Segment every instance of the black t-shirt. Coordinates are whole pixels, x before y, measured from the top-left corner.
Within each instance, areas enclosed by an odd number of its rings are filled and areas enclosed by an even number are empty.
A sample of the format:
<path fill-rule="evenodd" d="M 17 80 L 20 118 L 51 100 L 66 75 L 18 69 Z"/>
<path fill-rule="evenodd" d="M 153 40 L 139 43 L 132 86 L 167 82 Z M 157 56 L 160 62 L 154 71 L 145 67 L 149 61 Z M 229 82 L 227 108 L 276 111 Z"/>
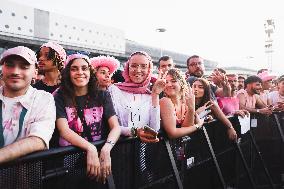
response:
<path fill-rule="evenodd" d="M 39 90 L 43 90 L 52 94 L 59 86 L 60 85 L 49 86 L 45 84 L 42 80 L 40 80 L 31 86 L 33 86 L 33 87 Z"/>
<path fill-rule="evenodd" d="M 69 105 L 68 106 L 64 100 L 61 88 L 54 94 L 56 109 L 56 119 L 61 118 L 66 118 L 68 122 L 69 127 L 79 135 L 91 142 L 105 138 L 106 132 L 108 131 L 107 124 L 107 120 L 111 117 L 116 114 L 113 105 L 111 97 L 108 91 L 98 91 L 96 95 L 91 96 L 87 95 L 75 97 L 76 107 Z"/>

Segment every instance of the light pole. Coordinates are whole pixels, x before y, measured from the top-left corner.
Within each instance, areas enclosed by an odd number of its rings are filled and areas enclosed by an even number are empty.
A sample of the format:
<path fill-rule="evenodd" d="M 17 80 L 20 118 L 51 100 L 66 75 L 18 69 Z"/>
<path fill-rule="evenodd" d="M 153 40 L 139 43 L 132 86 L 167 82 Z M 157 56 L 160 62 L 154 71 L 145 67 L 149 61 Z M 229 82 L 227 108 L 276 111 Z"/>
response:
<path fill-rule="evenodd" d="M 162 38 L 160 38 L 160 57 L 164 56 L 163 55 L 163 51 L 162 42 Z M 165 28 L 157 28 L 156 31 L 160 33 L 163 33 L 167 31 Z"/>
<path fill-rule="evenodd" d="M 273 19 L 267 19 L 266 21 L 265 19 L 265 24 L 264 24 L 266 37 L 265 42 L 265 52 L 267 55 L 267 60 L 269 67 L 269 71 L 272 72 L 272 53 L 274 52 L 273 47 L 273 39 L 272 35 L 274 32 L 275 28 L 275 24 Z"/>

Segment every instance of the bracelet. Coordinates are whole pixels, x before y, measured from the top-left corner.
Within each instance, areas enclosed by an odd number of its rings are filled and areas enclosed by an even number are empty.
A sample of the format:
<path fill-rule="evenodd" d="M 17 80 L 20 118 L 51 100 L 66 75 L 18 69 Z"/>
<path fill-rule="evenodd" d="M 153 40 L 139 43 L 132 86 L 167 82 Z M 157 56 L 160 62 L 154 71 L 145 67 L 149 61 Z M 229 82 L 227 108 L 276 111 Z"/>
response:
<path fill-rule="evenodd" d="M 104 143 L 107 143 L 111 145 L 112 145 L 112 147 L 116 144 L 110 140 L 108 140 Z"/>
<path fill-rule="evenodd" d="M 133 137 L 137 137 L 137 128 L 136 127 L 132 127 L 131 129 L 131 133 Z"/>

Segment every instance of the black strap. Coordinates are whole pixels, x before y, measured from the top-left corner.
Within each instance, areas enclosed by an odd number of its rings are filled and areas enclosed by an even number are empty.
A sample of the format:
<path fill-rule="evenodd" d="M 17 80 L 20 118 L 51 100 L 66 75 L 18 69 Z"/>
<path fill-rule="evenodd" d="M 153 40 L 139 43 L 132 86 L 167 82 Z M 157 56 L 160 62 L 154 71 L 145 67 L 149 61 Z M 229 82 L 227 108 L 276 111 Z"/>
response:
<path fill-rule="evenodd" d="M 178 169 L 177 168 L 177 167 L 173 154 L 170 144 L 168 139 L 163 140 L 165 141 L 165 143 L 167 150 L 171 163 L 171 165 L 173 169 L 175 178 L 176 178 L 177 184 L 179 189 L 183 189 L 182 181 L 181 180 Z"/>
<path fill-rule="evenodd" d="M 4 138 L 3 131 L 4 133 L 3 125 L 2 110 L 2 102 L 0 99 L 0 147 L 1 149 L 4 145 Z M 27 112 L 27 109 L 23 107 L 20 115 L 19 122 L 19 130 L 16 138 L 15 141 L 18 139 L 21 133 L 23 125 L 24 118 Z"/>
<path fill-rule="evenodd" d="M 224 189 L 228 188 L 226 186 L 226 184 L 222 173 L 218 162 L 214 151 L 209 137 L 207 131 L 205 127 L 203 125 L 202 129 L 206 139 L 207 143 L 209 147 L 210 152 L 213 159 L 213 161 L 217 170 L 218 175 L 222 185 Z"/>

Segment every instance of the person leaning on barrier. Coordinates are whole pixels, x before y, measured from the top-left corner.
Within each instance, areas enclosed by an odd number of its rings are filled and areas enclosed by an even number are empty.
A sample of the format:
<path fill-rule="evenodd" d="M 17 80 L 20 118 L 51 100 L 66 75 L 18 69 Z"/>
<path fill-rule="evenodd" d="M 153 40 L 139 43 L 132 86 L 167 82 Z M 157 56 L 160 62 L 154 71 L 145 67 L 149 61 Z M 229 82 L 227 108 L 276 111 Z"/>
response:
<path fill-rule="evenodd" d="M 163 97 L 160 101 L 161 114 L 161 118 L 162 126 L 166 132 L 169 138 L 179 138 L 190 134 L 198 130 L 202 127 L 204 121 L 199 119 L 199 116 L 195 112 L 195 97 L 192 90 L 185 80 L 181 72 L 177 69 L 170 69 L 166 73 L 166 84 L 164 90 L 165 97 Z"/>
<path fill-rule="evenodd" d="M 35 77 L 36 72 L 35 68 L 36 60 L 35 54 L 30 48 L 19 46 L 4 51 L 0 62 L 2 66 L 3 80 L 5 85 L 0 88 L 0 111 L 1 115 L 0 128 L 0 163 L 6 162 L 36 151 L 43 150 L 49 148 L 49 141 L 51 138 L 55 125 L 55 103 L 52 95 L 44 91 L 37 90 L 30 86 L 33 77 Z"/>
<path fill-rule="evenodd" d="M 62 81 L 59 89 L 54 94 L 56 106 L 56 125 L 59 131 L 61 137 L 59 142 L 60 146 L 73 145 L 79 147 L 87 152 L 87 173 L 89 177 L 93 178 L 95 177 L 103 182 L 105 182 L 106 177 L 111 173 L 111 161 L 110 152 L 120 135 L 120 130 L 118 122 L 112 103 L 111 97 L 107 91 L 98 90 L 94 74 L 91 67 L 89 58 L 87 56 L 80 54 L 73 54 L 68 56 L 66 62 L 66 66 L 62 73 Z M 100 152 L 99 158 L 96 147 L 91 142 L 103 139 L 103 136 L 107 138 L 105 143 Z M 109 129 L 103 124 L 108 122 Z"/>
<path fill-rule="evenodd" d="M 231 115 L 237 115 L 243 117 L 250 115 L 248 114 L 250 113 L 246 110 L 240 110 L 239 107 L 239 100 L 236 95 L 237 95 L 238 86 L 238 82 L 237 80 L 238 76 L 235 74 L 226 74 L 226 75 L 228 82 L 231 86 L 231 97 L 218 97 L 217 100 L 218 104 L 222 111 L 226 116 Z"/>
<path fill-rule="evenodd" d="M 153 87 L 151 92 L 148 88 L 150 81 L 152 73 L 153 65 L 151 57 L 145 52 L 138 51 L 131 54 L 129 58 L 124 67 L 123 75 L 125 82 L 112 85 L 108 88 L 112 97 L 116 113 L 119 119 L 122 131 L 122 135 L 127 136 L 136 136 L 143 142 L 158 142 L 159 140 L 156 136 L 143 127 L 147 125 L 157 132 L 160 128 L 160 116 L 159 95 L 162 91 L 165 84 L 165 79 L 158 78 Z"/>
<path fill-rule="evenodd" d="M 202 112 L 210 110 L 213 114 L 212 115 L 222 122 L 227 128 L 227 132 L 229 139 L 234 140 L 238 139 L 237 138 L 237 134 L 231 123 L 225 115 L 221 110 L 216 102 L 212 100 L 210 93 L 210 86 L 208 81 L 203 78 L 197 78 L 193 83 L 192 87 L 194 92 L 195 98 L 195 105 L 196 113 L 198 114 L 202 114 Z"/>
<path fill-rule="evenodd" d="M 244 109 L 250 112 L 251 113 L 258 113 L 262 114 L 269 115 L 272 113 L 272 109 L 269 107 L 267 107 L 265 103 L 263 103 L 259 96 L 262 85 L 261 87 L 262 80 L 259 77 L 254 75 L 255 76 L 249 76 L 245 81 L 245 89 L 239 90 L 237 94 L 237 96 L 239 100 L 240 109 Z"/>

